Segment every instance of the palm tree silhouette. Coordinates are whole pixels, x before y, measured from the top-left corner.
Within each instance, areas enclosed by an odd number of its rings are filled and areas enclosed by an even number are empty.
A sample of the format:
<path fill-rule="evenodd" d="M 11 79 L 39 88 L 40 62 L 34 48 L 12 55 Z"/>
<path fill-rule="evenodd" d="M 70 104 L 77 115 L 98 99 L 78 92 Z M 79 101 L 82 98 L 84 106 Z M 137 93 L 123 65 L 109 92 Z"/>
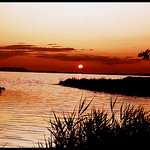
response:
<path fill-rule="evenodd" d="M 143 57 L 143 59 L 148 60 L 149 59 L 150 51 L 148 48 L 147 50 L 143 52 L 142 50 L 141 53 L 138 54 L 138 57 Z"/>

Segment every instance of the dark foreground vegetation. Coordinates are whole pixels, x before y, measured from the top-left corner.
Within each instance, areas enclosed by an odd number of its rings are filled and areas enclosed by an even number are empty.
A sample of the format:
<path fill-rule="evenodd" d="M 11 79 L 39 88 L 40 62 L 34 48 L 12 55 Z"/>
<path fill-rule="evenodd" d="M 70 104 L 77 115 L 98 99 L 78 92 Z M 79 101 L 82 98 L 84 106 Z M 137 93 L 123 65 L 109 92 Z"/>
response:
<path fill-rule="evenodd" d="M 85 78 L 80 79 L 76 79 L 74 78 L 70 79 L 70 78 L 64 81 L 60 81 L 58 85 L 68 86 L 69 87 L 73 87 L 77 88 L 90 90 L 94 91 L 107 92 L 113 94 L 121 94 L 129 96 L 135 96 L 146 97 L 150 97 L 150 91 L 149 87 L 150 83 L 150 77 L 125 77 L 127 78 L 119 79 L 107 79 L 103 78 L 97 79 L 83 79 Z"/>
<path fill-rule="evenodd" d="M 149 147 L 150 131 L 150 116 L 149 112 L 145 110 L 142 106 L 134 106 L 130 104 L 124 106 L 123 102 L 120 106 L 120 111 L 116 112 L 114 108 L 117 102 L 116 100 L 110 102 L 111 113 L 109 113 L 105 110 L 101 110 L 92 108 L 91 113 L 85 115 L 85 112 L 91 103 L 92 99 L 88 104 L 85 105 L 86 101 L 86 97 L 82 102 L 82 98 L 81 98 L 78 111 L 74 109 L 68 116 L 63 113 L 63 118 L 57 117 L 56 113 L 53 110 L 54 119 L 51 119 L 49 123 L 50 127 L 48 129 L 52 136 L 49 140 L 45 140 L 45 144 L 39 143 L 38 147 L 44 147 L 52 149 L 85 150 L 97 150 L 111 148 L 117 148 L 122 149 L 127 148 L 129 149 L 134 148 L 138 148 L 142 147 L 143 148 L 147 146 Z M 55 143 L 55 146 L 52 146 L 52 143 Z M 120 114 L 117 116 L 116 114 Z"/>

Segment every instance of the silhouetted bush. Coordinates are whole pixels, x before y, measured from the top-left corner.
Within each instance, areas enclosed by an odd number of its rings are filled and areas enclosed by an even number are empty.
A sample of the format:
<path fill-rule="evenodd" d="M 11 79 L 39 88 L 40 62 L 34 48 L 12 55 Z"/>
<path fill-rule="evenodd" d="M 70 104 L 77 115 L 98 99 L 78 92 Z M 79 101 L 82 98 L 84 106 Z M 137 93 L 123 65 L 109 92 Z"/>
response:
<path fill-rule="evenodd" d="M 50 126 L 48 129 L 51 133 L 53 137 L 53 141 L 55 144 L 55 149 L 66 149 L 77 150 L 81 149 L 88 150 L 95 150 L 99 149 L 115 148 L 120 146 L 123 148 L 129 148 L 133 147 L 133 148 L 141 146 L 149 146 L 150 132 L 150 117 L 149 112 L 144 110 L 144 108 L 140 105 L 136 107 L 130 104 L 124 107 L 123 103 L 120 107 L 120 114 L 118 118 L 114 109 L 117 99 L 114 102 L 110 101 L 111 115 L 105 110 L 96 110 L 94 107 L 89 114 L 84 114 L 87 109 L 92 101 L 92 99 L 85 107 L 86 97 L 82 102 L 82 98 L 81 98 L 78 111 L 74 110 L 67 116 L 63 112 L 63 119 L 57 116 L 53 110 L 54 119 L 50 119 Z"/>
<path fill-rule="evenodd" d="M 76 79 L 74 78 L 70 79 L 70 78 L 64 81 L 60 81 L 58 85 L 68 86 L 69 87 L 73 87 L 81 89 L 85 89 L 95 91 L 103 92 L 107 92 L 113 94 L 121 94 L 131 96 L 149 97 L 150 97 L 150 92 L 148 87 L 150 84 L 150 77 L 125 77 L 127 78 L 119 79 L 107 79 L 103 78 L 97 79 Z"/>

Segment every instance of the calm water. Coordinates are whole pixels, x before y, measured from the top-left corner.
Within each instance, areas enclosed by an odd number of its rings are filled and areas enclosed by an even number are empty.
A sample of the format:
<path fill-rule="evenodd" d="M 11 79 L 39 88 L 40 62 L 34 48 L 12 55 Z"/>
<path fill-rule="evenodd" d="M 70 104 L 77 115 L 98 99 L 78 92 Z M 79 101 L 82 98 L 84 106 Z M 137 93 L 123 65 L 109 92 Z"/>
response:
<path fill-rule="evenodd" d="M 0 86 L 3 86 L 7 89 L 1 93 L 0 98 L 0 147 L 7 143 L 6 147 L 16 147 L 20 146 L 27 147 L 37 147 L 37 142 L 44 142 L 44 133 L 48 139 L 49 133 L 46 127 L 48 127 L 48 123 L 44 120 L 48 120 L 52 116 L 51 112 L 52 108 L 56 111 L 58 115 L 62 115 L 62 110 L 67 113 L 73 110 L 76 105 L 77 109 L 81 96 L 86 97 L 89 102 L 94 96 L 94 100 L 90 108 L 94 106 L 98 108 L 104 108 L 109 111 L 110 102 L 110 98 L 114 98 L 118 97 L 118 100 L 124 100 L 125 104 L 130 102 L 144 105 L 147 110 L 150 110 L 150 98 L 138 97 L 131 97 L 127 96 L 117 95 L 108 94 L 100 92 L 94 92 L 86 90 L 83 90 L 56 85 L 60 80 L 64 80 L 70 77 L 83 78 L 99 78 L 103 77 L 108 78 L 122 78 L 127 77 L 122 75 L 104 75 L 82 74 L 74 74 L 52 73 L 34 73 L 4 72 L 0 72 Z"/>

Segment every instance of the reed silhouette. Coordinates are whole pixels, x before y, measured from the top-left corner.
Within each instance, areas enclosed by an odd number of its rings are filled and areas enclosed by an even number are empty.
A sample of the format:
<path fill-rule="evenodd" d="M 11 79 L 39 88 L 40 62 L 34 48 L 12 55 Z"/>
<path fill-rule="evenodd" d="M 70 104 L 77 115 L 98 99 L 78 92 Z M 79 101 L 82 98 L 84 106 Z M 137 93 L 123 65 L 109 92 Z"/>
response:
<path fill-rule="evenodd" d="M 45 147 L 47 148 L 56 149 L 79 150 L 95 150 L 111 148 L 117 148 L 121 146 L 123 148 L 135 148 L 141 146 L 149 146 L 150 132 L 150 116 L 149 112 L 145 110 L 143 106 L 134 106 L 130 103 L 124 107 L 123 103 L 121 104 L 119 113 L 119 117 L 117 117 L 115 107 L 117 103 L 117 98 L 113 101 L 111 98 L 110 103 L 111 113 L 109 114 L 105 109 L 101 110 L 93 108 L 91 109 L 91 113 L 85 114 L 86 110 L 88 109 L 90 105 L 93 100 L 91 100 L 86 106 L 86 98 L 82 100 L 82 97 L 79 104 L 79 108 L 76 112 L 75 108 L 67 117 L 63 112 L 63 119 L 57 116 L 53 110 L 54 119 L 50 120 L 48 129 L 53 137 L 53 140 L 49 140 L 45 140 Z M 53 148 L 52 143 L 56 144 Z M 44 147 L 41 143 L 40 147 Z"/>
<path fill-rule="evenodd" d="M 57 84 L 60 85 L 77 88 L 81 89 L 85 89 L 94 91 L 105 92 L 113 94 L 121 94 L 129 96 L 135 96 L 146 97 L 150 97 L 150 92 L 148 87 L 150 84 L 150 77 L 126 77 L 122 79 L 107 79 L 103 78 L 97 79 L 86 79 L 84 78 L 80 79 L 70 78 L 64 81 L 61 81 Z"/>

